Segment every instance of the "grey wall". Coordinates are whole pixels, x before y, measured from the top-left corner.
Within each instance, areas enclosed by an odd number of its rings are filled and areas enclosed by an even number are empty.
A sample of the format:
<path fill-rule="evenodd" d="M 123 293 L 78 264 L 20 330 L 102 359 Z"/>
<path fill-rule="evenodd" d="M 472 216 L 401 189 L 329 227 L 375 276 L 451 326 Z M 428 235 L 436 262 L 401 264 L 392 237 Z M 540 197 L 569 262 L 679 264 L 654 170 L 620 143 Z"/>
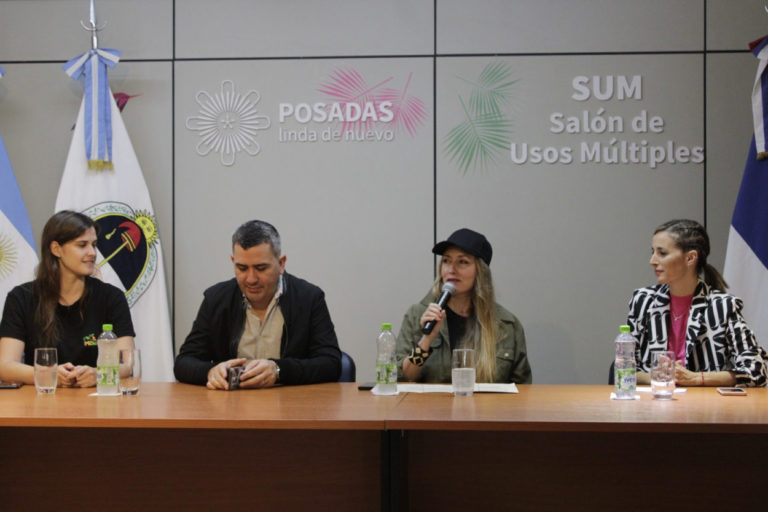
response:
<path fill-rule="evenodd" d="M 647 265 L 650 234 L 655 225 L 672 217 L 689 216 L 706 223 L 714 245 L 711 262 L 722 267 L 728 227 L 751 132 L 749 98 L 757 62 L 746 50 L 747 42 L 763 35 L 768 17 L 761 2 L 722 0 L 520 0 L 264 1 L 236 0 L 97 0 L 98 17 L 109 23 L 100 36 L 101 47 L 122 49 L 122 60 L 110 74 L 111 89 L 136 95 L 122 114 L 149 186 L 161 231 L 177 349 L 189 329 L 205 287 L 230 276 L 229 236 L 240 221 L 259 217 L 273 222 L 282 233 L 290 271 L 324 287 L 342 347 L 357 360 L 360 380 L 373 378 L 374 339 L 381 321 L 392 321 L 397 330 L 405 309 L 425 294 L 433 272 L 432 244 L 463 225 L 486 233 L 494 246 L 493 270 L 499 301 L 518 315 L 526 329 L 535 383 L 604 383 L 617 324 L 623 323 L 631 290 L 654 281 Z M 88 15 L 87 0 L 0 0 L 0 63 L 8 73 L 0 83 L 0 128 L 36 233 L 51 214 L 82 90 L 60 70 L 63 62 L 89 48 L 89 38 L 78 23 Z M 508 149 L 492 151 L 492 159 L 464 168 L 449 158 L 450 131 L 472 116 L 469 102 L 484 68 L 496 65 L 511 76 L 498 114 L 507 122 L 506 144 L 573 149 L 570 163 L 514 163 Z M 346 91 L 369 89 L 368 99 L 405 98 L 400 117 L 367 125 L 373 141 L 323 141 L 321 135 L 343 129 L 339 124 L 280 117 L 280 105 L 334 101 L 323 89 L 344 71 L 363 81 Z M 231 89 L 258 115 L 254 138 L 260 150 L 233 152 L 233 165 L 224 165 L 220 152 L 207 153 L 192 118 L 199 117 L 206 96 L 224 96 Z M 581 143 L 611 145 L 611 139 L 650 146 L 705 147 L 705 162 L 620 164 L 580 160 Z M 642 76 L 642 98 L 575 101 L 572 79 L 577 76 Z M 616 133 L 552 133 L 551 113 L 578 116 L 584 111 L 621 117 L 628 126 Z M 627 123 L 643 110 L 665 119 L 662 133 L 635 133 Z M 287 132 L 320 135 L 316 142 L 285 141 Z"/>

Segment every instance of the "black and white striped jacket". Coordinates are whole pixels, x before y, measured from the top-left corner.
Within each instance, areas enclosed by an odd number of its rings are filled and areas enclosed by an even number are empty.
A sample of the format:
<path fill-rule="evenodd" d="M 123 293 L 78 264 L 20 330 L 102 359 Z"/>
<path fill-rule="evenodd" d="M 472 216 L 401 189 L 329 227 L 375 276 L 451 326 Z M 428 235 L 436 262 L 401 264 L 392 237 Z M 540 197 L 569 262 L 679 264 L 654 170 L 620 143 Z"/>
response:
<path fill-rule="evenodd" d="M 757 344 L 754 335 L 741 314 L 743 304 L 741 299 L 712 288 L 700 280 L 694 293 L 686 329 L 686 367 L 693 371 L 733 371 L 739 386 L 766 386 L 766 365 L 768 353 Z M 670 309 L 669 285 L 655 285 L 635 290 L 630 301 L 627 322 L 639 343 L 636 349 L 637 369 L 650 372 L 651 353 L 667 349 Z"/>

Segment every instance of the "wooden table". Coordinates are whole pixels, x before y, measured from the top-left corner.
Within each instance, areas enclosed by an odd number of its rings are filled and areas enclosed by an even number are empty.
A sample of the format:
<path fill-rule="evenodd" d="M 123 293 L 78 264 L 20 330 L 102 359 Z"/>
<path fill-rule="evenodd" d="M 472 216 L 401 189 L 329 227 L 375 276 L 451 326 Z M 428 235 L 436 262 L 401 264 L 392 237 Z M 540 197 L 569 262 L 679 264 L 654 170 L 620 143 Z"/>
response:
<path fill-rule="evenodd" d="M 386 428 L 407 433 L 399 449 L 401 473 L 395 492 L 401 510 L 465 510 L 464 505 L 473 510 L 650 510 L 653 503 L 662 503 L 666 510 L 764 509 L 763 490 L 768 482 L 768 389 L 750 389 L 746 397 L 720 396 L 714 388 L 693 388 L 669 401 L 653 400 L 649 393 L 634 401 L 609 400 L 610 386 L 569 386 L 523 385 L 518 395 L 480 394 L 469 396 L 410 394 L 390 413 Z"/>
<path fill-rule="evenodd" d="M 2 511 L 116 503 L 114 510 L 200 510 L 247 506 L 249 510 L 563 510 L 647 509 L 659 501 L 672 510 L 706 510 L 743 507 L 762 510 L 762 490 L 768 480 L 765 457 L 768 452 L 768 389 L 748 390 L 748 397 L 722 397 L 713 388 L 693 389 L 671 401 L 655 401 L 647 394 L 637 401 L 610 401 L 610 386 L 520 386 L 520 394 L 476 394 L 472 397 L 455 397 L 446 393 L 376 397 L 348 382 L 229 393 L 181 384 L 145 383 L 138 397 L 88 397 L 93 390 L 60 389 L 52 396 L 37 396 L 33 386 L 0 391 L 0 502 Z"/>
<path fill-rule="evenodd" d="M 33 386 L 0 391 L 0 510 L 57 510 L 62 507 L 91 509 L 97 506 L 112 510 L 243 510 L 246 505 L 249 510 L 368 510 L 382 503 L 382 438 L 388 414 L 404 396 L 378 397 L 358 391 L 355 385 L 337 383 L 252 391 L 221 392 L 184 384 L 144 383 L 138 397 L 89 397 L 93 389 L 58 389 L 54 395 L 37 395 Z"/>

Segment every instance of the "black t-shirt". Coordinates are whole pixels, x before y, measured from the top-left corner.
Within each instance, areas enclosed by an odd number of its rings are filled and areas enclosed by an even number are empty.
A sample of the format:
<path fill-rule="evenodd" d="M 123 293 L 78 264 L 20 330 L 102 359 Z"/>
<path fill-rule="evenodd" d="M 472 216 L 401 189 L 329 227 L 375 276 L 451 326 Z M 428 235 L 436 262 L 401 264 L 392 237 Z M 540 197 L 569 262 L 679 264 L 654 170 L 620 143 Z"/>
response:
<path fill-rule="evenodd" d="M 458 345 L 465 336 L 469 319 L 461 316 L 454 312 L 447 306 L 445 310 L 447 314 L 447 318 L 450 344 L 452 350 L 458 348 Z"/>
<path fill-rule="evenodd" d="M 70 306 L 57 305 L 56 317 L 59 323 L 59 339 L 57 344 L 59 365 L 68 362 L 77 365 L 86 365 L 95 367 L 98 353 L 96 340 L 102 329 L 103 324 L 113 324 L 113 330 L 118 337 L 127 336 L 135 336 L 129 309 L 124 293 L 118 288 L 94 278 L 86 277 L 87 293 L 81 315 L 81 299 Z M 0 326 L 0 338 L 7 337 L 18 339 L 25 343 L 24 350 L 25 362 L 32 365 L 34 350 L 42 345 L 34 318 L 37 299 L 33 290 L 33 283 L 29 282 L 14 288 L 7 296 Z"/>

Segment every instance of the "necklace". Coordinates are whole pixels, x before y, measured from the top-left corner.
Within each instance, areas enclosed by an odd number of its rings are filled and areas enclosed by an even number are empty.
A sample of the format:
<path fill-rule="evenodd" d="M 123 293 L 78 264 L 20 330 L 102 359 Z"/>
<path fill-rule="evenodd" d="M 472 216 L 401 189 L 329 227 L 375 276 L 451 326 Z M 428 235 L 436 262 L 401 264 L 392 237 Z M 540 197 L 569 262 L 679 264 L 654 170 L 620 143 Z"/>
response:
<path fill-rule="evenodd" d="M 673 312 L 671 312 L 674 320 L 676 322 L 680 321 L 682 318 L 686 316 L 687 312 L 684 312 L 680 314 L 679 315 Z"/>
<path fill-rule="evenodd" d="M 685 297 L 671 296 L 669 308 L 674 322 L 678 322 L 687 317 L 692 304 L 692 296 Z"/>

